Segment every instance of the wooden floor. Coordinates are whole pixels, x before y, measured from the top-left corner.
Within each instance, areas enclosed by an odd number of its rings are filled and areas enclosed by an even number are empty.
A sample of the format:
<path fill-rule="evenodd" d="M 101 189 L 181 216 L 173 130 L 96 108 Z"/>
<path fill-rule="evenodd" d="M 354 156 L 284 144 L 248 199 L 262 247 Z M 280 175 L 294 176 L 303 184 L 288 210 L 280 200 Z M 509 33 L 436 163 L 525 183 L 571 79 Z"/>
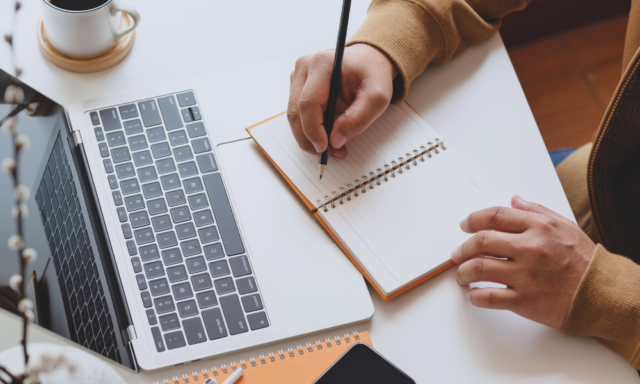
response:
<path fill-rule="evenodd" d="M 585 26 L 560 34 L 546 37 L 528 44 L 510 49 L 509 54 L 548 150 L 579 146 L 589 141 L 594 131 L 599 125 L 605 110 L 615 90 L 622 73 L 622 59 L 627 22 L 626 15 L 609 19 Z"/>

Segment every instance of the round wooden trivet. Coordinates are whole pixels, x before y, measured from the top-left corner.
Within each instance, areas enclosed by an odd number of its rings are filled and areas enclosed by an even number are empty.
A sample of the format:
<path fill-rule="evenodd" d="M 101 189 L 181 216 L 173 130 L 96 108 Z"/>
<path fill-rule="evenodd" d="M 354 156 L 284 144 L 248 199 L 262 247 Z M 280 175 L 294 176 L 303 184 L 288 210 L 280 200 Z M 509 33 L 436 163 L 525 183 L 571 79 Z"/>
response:
<path fill-rule="evenodd" d="M 45 58 L 55 65 L 65 70 L 78 73 L 88 73 L 101 71 L 109 68 L 117 64 L 125 58 L 130 52 L 133 47 L 135 39 L 135 31 L 130 32 L 114 45 L 110 50 L 103 54 L 94 58 L 82 59 L 72 58 L 64 55 L 57 51 L 49 42 L 46 36 L 42 19 L 40 19 L 37 28 L 37 35 L 40 51 Z M 130 25 L 132 22 L 129 15 L 123 14 L 123 24 Z"/>

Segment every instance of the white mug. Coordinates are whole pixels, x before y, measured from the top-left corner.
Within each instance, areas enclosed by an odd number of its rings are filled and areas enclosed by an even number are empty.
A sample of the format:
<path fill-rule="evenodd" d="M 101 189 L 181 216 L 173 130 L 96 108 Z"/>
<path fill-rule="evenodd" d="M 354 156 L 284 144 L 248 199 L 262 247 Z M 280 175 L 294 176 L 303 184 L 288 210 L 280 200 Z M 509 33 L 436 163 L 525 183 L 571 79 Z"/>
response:
<path fill-rule="evenodd" d="M 42 0 L 42 15 L 46 37 L 52 46 L 61 53 L 67 56 L 77 58 L 89 58 L 98 56 L 106 52 L 114 46 L 116 42 L 135 29 L 140 24 L 140 15 L 133 7 L 120 4 L 113 0 L 105 0 L 103 4 L 92 9 L 77 11 L 68 10 L 56 7 L 48 0 Z M 119 31 L 122 16 L 118 17 L 120 11 L 126 13 L 133 19 L 133 24 Z"/>

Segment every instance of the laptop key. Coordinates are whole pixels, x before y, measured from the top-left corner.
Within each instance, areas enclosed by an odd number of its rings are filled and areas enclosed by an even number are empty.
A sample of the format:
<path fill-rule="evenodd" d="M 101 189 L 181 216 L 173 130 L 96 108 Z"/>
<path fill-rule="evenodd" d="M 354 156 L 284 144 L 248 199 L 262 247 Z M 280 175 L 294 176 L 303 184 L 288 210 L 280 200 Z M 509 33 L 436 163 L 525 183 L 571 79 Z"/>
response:
<path fill-rule="evenodd" d="M 242 295 L 255 292 L 257 291 L 257 286 L 255 280 L 253 276 L 251 276 L 241 279 L 237 279 L 236 282 L 237 288 L 239 293 Z"/>
<path fill-rule="evenodd" d="M 188 141 L 187 135 L 185 131 L 183 130 L 179 130 L 179 131 L 168 133 L 169 138 L 169 142 L 170 142 L 172 146 L 176 146 L 186 144 Z"/>
<path fill-rule="evenodd" d="M 106 143 L 104 143 L 100 142 L 98 148 L 99 146 L 99 150 L 102 157 L 104 158 L 109 156 L 109 150 Z M 48 175 L 48 172 L 45 172 L 46 175 Z"/>
<path fill-rule="evenodd" d="M 191 214 L 189 208 L 186 206 L 182 206 L 175 208 L 171 209 L 171 216 L 173 220 L 174 223 L 180 223 L 186 221 L 191 220 Z"/>
<path fill-rule="evenodd" d="M 211 244 L 204 247 L 203 248 L 205 257 L 206 257 L 208 261 L 210 261 L 222 258 L 225 256 L 222 247 L 223 246 L 219 243 L 214 243 L 216 244 Z"/>
<path fill-rule="evenodd" d="M 197 122 L 195 123 L 187 124 L 187 130 L 190 138 L 194 138 L 206 135 L 206 131 L 203 123 L 201 122 Z"/>
<path fill-rule="evenodd" d="M 204 190 L 202 182 L 200 178 L 199 177 L 195 177 L 187 180 L 184 180 L 184 184 L 185 190 L 187 194 L 190 194 L 202 191 Z"/>
<path fill-rule="evenodd" d="M 179 329 L 180 327 L 180 323 L 177 314 L 173 313 L 166 315 L 160 317 L 160 325 L 163 331 L 167 332 L 172 330 Z"/>
<path fill-rule="evenodd" d="M 146 312 L 147 320 L 148 318 L 149 325 L 156 325 L 158 322 L 155 312 L 153 309 L 148 309 Z M 155 334 L 154 337 L 155 339 Z"/>
<path fill-rule="evenodd" d="M 105 131 L 110 131 L 121 128 L 121 123 L 115 108 L 108 108 L 110 109 L 100 110 L 99 112 Z"/>
<path fill-rule="evenodd" d="M 142 265 L 139 258 L 137 257 L 133 257 L 131 260 L 133 268 L 135 273 L 141 273 L 142 271 Z"/>
<path fill-rule="evenodd" d="M 216 229 L 216 226 L 209 226 L 211 227 L 207 227 L 199 229 L 198 232 L 200 239 L 203 244 L 207 244 L 213 242 L 219 241 L 220 239 L 218 233 Z"/>
<path fill-rule="evenodd" d="M 180 162 L 193 159 L 193 153 L 190 147 L 188 146 L 181 146 L 183 147 L 178 147 L 173 149 L 174 156 L 177 162 Z"/>
<path fill-rule="evenodd" d="M 243 255 L 244 256 L 234 257 L 229 259 L 229 263 L 231 267 L 234 277 L 242 277 L 248 275 L 252 273 L 251 267 L 250 267 L 247 256 Z"/>
<path fill-rule="evenodd" d="M 142 122 L 138 119 L 134 120 L 126 121 L 124 122 L 124 126 L 125 132 L 129 135 L 141 133 L 143 132 Z"/>
<path fill-rule="evenodd" d="M 176 231 L 180 240 L 183 240 L 191 238 L 196 236 L 196 232 L 193 223 L 189 222 L 184 224 L 178 225 L 176 227 Z"/>
<path fill-rule="evenodd" d="M 116 148 L 111 150 L 111 153 L 113 160 L 114 163 L 120 163 L 122 162 L 131 160 L 131 156 L 128 148 L 126 147 L 119 147 L 121 148 Z"/>
<path fill-rule="evenodd" d="M 169 283 L 168 283 L 166 278 L 161 278 L 159 279 L 150 281 L 149 284 L 149 288 L 153 297 L 163 295 L 170 293 Z"/>
<path fill-rule="evenodd" d="M 147 130 L 147 135 L 149 143 L 153 143 L 164 140 L 166 139 L 166 135 L 163 128 L 162 127 L 158 127 L 156 128 L 152 128 Z"/>
<path fill-rule="evenodd" d="M 200 272 L 206 271 L 207 270 L 207 266 L 203 257 L 202 256 L 198 256 L 196 257 L 190 258 L 186 260 L 186 262 L 187 268 L 190 274 L 194 274 Z"/>
<path fill-rule="evenodd" d="M 177 284 L 172 286 L 172 290 L 174 298 L 177 300 L 182 300 L 184 299 L 193 297 L 193 292 L 189 283 L 185 282 L 186 283 Z"/>
<path fill-rule="evenodd" d="M 155 231 L 158 232 L 167 230 L 173 228 L 171 221 L 171 220 L 168 215 L 163 215 L 152 218 L 152 223 Z"/>
<path fill-rule="evenodd" d="M 199 241 L 196 239 L 193 240 L 185 241 L 180 244 L 183 253 L 186 257 L 194 255 L 201 253 L 202 250 Z"/>
<path fill-rule="evenodd" d="M 178 311 L 180 315 L 181 318 L 184 318 L 194 316 L 198 314 L 198 311 L 196 303 L 194 300 L 187 300 L 189 301 L 185 301 L 177 303 Z"/>
<path fill-rule="evenodd" d="M 249 323 L 249 325 L 252 331 L 268 327 L 269 325 L 266 314 L 265 312 L 257 312 L 259 313 L 255 313 L 247 315 L 247 319 Z"/>
<path fill-rule="evenodd" d="M 111 159 L 108 158 L 103 160 L 104 168 L 105 168 L 105 172 L 109 174 L 114 172 L 114 168 Z"/>
<path fill-rule="evenodd" d="M 127 105 L 120 106 L 118 107 L 121 117 L 124 119 L 129 119 L 133 118 L 138 117 L 138 112 L 136 107 L 135 104 L 129 104 Z"/>
<path fill-rule="evenodd" d="M 227 332 L 220 308 L 212 308 L 201 313 L 207 332 L 207 334 L 210 340 L 219 339 L 228 336 Z"/>
<path fill-rule="evenodd" d="M 143 305 L 145 308 L 149 308 L 153 305 L 151 297 L 148 291 L 145 291 L 141 292 L 141 297 L 143 304 Z"/>
<path fill-rule="evenodd" d="M 189 108 L 185 108 L 181 110 L 181 112 L 183 119 L 186 123 L 192 122 L 193 120 L 193 118 L 190 113 Z"/>
<path fill-rule="evenodd" d="M 136 276 L 136 281 L 140 290 L 142 291 L 147 289 L 147 285 L 146 280 L 143 274 L 139 274 L 137 275 Z"/>
<path fill-rule="evenodd" d="M 137 170 L 138 176 L 141 182 L 144 183 L 158 179 L 158 175 L 157 174 L 154 166 L 148 166 L 150 167 L 140 168 Z"/>
<path fill-rule="evenodd" d="M 203 274 L 197 275 L 191 277 L 192 286 L 195 291 L 201 291 L 207 289 L 209 289 L 213 287 L 213 285 L 210 278 L 208 274 L 204 273 Z"/>
<path fill-rule="evenodd" d="M 126 244 L 128 251 L 129 255 L 132 256 L 137 255 L 137 248 L 133 240 L 130 240 L 126 242 Z"/>
<path fill-rule="evenodd" d="M 170 190 L 175 189 L 181 187 L 180 177 L 176 174 L 169 174 L 171 175 L 166 175 L 161 177 L 161 182 L 164 190 Z"/>
<path fill-rule="evenodd" d="M 139 167 L 150 164 L 152 163 L 152 159 L 151 154 L 148 150 L 144 150 L 139 152 L 135 152 L 133 155 L 134 163 Z"/>
<path fill-rule="evenodd" d="M 227 295 L 229 296 L 220 297 L 220 302 L 230 334 L 233 335 L 243 333 L 248 331 L 247 324 L 237 295 Z"/>
<path fill-rule="evenodd" d="M 172 158 L 167 158 L 169 159 L 162 159 L 157 161 L 156 164 L 158 171 L 160 174 L 164 174 L 177 171 L 176 170 L 176 166 Z"/>
<path fill-rule="evenodd" d="M 149 127 L 161 124 L 161 120 L 155 100 L 146 100 L 148 101 L 139 102 L 138 105 L 145 127 Z"/>
<path fill-rule="evenodd" d="M 187 280 L 188 276 L 185 267 L 182 265 L 177 265 L 177 266 L 169 268 L 167 268 L 167 275 L 169 279 L 170 282 L 173 283 L 182 281 Z M 197 289 L 194 283 L 194 289 L 196 289 L 197 291 Z"/>
<path fill-rule="evenodd" d="M 214 222 L 213 216 L 210 210 L 209 209 L 193 213 L 194 217 L 194 220 L 197 227 L 201 227 L 207 225 L 213 224 Z"/>
<path fill-rule="evenodd" d="M 128 195 L 140 192 L 140 186 L 137 179 L 134 178 L 121 181 L 120 184 L 123 195 Z"/>
<path fill-rule="evenodd" d="M 161 262 L 159 261 L 158 261 L 150 263 L 144 264 L 144 267 L 145 273 L 148 279 L 154 279 L 165 275 L 165 271 L 163 266 Z"/>
<path fill-rule="evenodd" d="M 147 140 L 145 135 L 141 134 L 141 135 L 132 136 L 128 138 L 129 146 L 132 151 L 148 148 Z"/>
<path fill-rule="evenodd" d="M 199 210 L 205 208 L 209 206 L 207 199 L 204 193 L 200 193 L 200 194 L 189 196 L 188 201 L 189 199 L 189 204 L 192 210 Z"/>
<path fill-rule="evenodd" d="M 259 294 L 253 294 L 255 295 L 251 295 L 242 297 L 242 304 L 245 312 L 255 312 L 255 311 L 263 309 L 263 306 L 262 301 Z"/>
<path fill-rule="evenodd" d="M 173 247 L 177 245 L 178 243 L 174 232 L 172 231 L 167 231 L 169 232 L 165 232 L 158 234 L 158 244 L 161 249 L 163 249 Z"/>
<path fill-rule="evenodd" d="M 194 93 L 191 91 L 187 92 L 183 93 L 177 94 L 177 99 L 180 106 L 181 107 L 185 107 L 193 105 L 197 104 L 196 103 Z"/>
<path fill-rule="evenodd" d="M 118 215 L 120 222 L 126 222 L 128 219 L 126 211 L 123 207 L 118 207 L 116 211 Z"/>
<path fill-rule="evenodd" d="M 181 263 L 183 260 L 181 253 L 179 249 L 180 248 L 175 248 L 171 249 L 165 250 L 161 252 L 164 264 L 167 266 L 173 265 L 179 263 Z"/>
<path fill-rule="evenodd" d="M 148 210 L 151 215 L 156 215 L 161 213 L 165 213 L 167 212 L 167 208 L 166 201 L 162 198 L 157 198 L 159 199 L 151 200 L 147 201 Z M 144 190 L 144 185 L 143 188 Z"/>
<path fill-rule="evenodd" d="M 94 126 L 99 125 L 100 125 L 100 121 L 96 112 L 91 112 L 90 114 L 90 118 L 92 123 Z"/>
<path fill-rule="evenodd" d="M 210 152 L 206 154 L 200 155 L 196 157 L 201 174 L 202 173 L 208 173 L 213 172 L 218 170 L 217 164 L 214 157 Z"/>
<path fill-rule="evenodd" d="M 200 318 L 191 318 L 183 321 L 183 328 L 184 328 L 187 340 L 190 345 L 206 342 L 207 338 Z"/>
<path fill-rule="evenodd" d="M 197 294 L 196 297 L 198 304 L 199 308 L 201 309 L 205 309 L 210 307 L 215 306 L 218 304 L 216 296 L 214 292 L 212 291 L 205 291 L 207 292 L 202 292 Z"/>
<path fill-rule="evenodd" d="M 131 239 L 133 236 L 132 230 L 129 224 L 125 223 L 126 224 L 122 224 L 122 229 L 125 239 Z"/>
<path fill-rule="evenodd" d="M 169 156 L 171 155 L 171 150 L 168 143 L 166 142 L 160 142 L 162 143 L 155 144 L 151 146 L 151 149 L 153 153 L 154 158 L 157 159 Z"/>
<path fill-rule="evenodd" d="M 135 195 L 127 197 L 125 199 L 126 206 L 128 211 L 130 212 L 138 210 L 143 209 L 145 208 L 145 204 L 142 195 L 138 194 L 139 195 Z"/>
<path fill-rule="evenodd" d="M 182 121 L 174 95 L 163 97 L 157 99 L 165 124 L 166 130 L 172 130 L 177 129 L 183 127 Z"/>
<path fill-rule="evenodd" d="M 108 175 L 108 182 L 109 184 L 111 189 L 113 190 L 118 188 L 118 183 L 116 177 L 113 175 Z"/>
<path fill-rule="evenodd" d="M 185 341 L 184 336 L 181 331 L 174 331 L 176 332 L 168 333 L 164 335 L 167 347 L 170 350 L 183 347 L 187 345 Z"/>
<path fill-rule="evenodd" d="M 196 121 L 201 120 L 202 118 L 199 109 L 199 107 L 195 106 L 197 107 L 192 107 L 188 109 L 191 111 L 191 114 Z"/>
<path fill-rule="evenodd" d="M 228 255 L 237 255 L 245 252 L 244 246 L 232 211 L 230 205 L 220 174 L 203 175 L 203 181 L 216 218 L 225 249 Z"/>
<path fill-rule="evenodd" d="M 139 252 L 141 257 L 144 262 L 155 260 L 160 258 L 160 254 L 156 245 L 155 244 L 151 244 L 151 245 L 144 246 L 139 248 Z"/>
<path fill-rule="evenodd" d="M 131 224 L 133 228 L 137 228 L 149 225 L 150 223 L 148 214 L 144 211 L 130 214 L 129 216 Z M 144 235 L 147 236 L 148 238 L 148 235 Z"/>
<path fill-rule="evenodd" d="M 157 352 L 161 352 L 165 351 L 165 344 L 162 338 L 161 332 L 160 331 L 158 327 L 152 327 L 151 329 L 154 342 Z M 147 311 L 147 316 L 149 316 L 149 311 Z M 155 319 L 155 315 L 154 313 L 154 317 Z M 151 319 L 150 322 L 151 324 Z"/>
<path fill-rule="evenodd" d="M 235 292 L 236 290 L 233 280 L 229 277 L 221 279 L 219 279 L 214 281 L 214 286 L 215 284 L 217 294 L 219 295 L 223 295 L 228 293 Z"/>
<path fill-rule="evenodd" d="M 174 311 L 175 307 L 174 302 L 171 296 L 166 296 L 154 299 L 154 303 L 156 310 L 157 314 L 161 314 Z"/>
<path fill-rule="evenodd" d="M 160 196 L 162 195 L 162 190 L 160 186 L 160 183 L 156 182 L 151 182 L 153 183 L 146 184 L 142 186 L 144 196 L 148 199 Z"/>
<path fill-rule="evenodd" d="M 135 176 L 135 171 L 132 163 L 128 162 L 130 163 L 126 163 L 122 164 L 116 166 L 116 172 L 118 176 L 119 179 L 121 179 Z"/>
<path fill-rule="evenodd" d="M 120 146 L 126 144 L 126 140 L 124 134 L 124 132 L 120 131 L 116 131 L 118 132 L 108 133 L 106 136 L 109 147 L 115 147 Z"/>
<path fill-rule="evenodd" d="M 146 244 L 154 241 L 155 240 L 152 229 L 148 227 L 146 228 L 145 228 L 134 231 L 135 238 L 138 245 Z"/>
<path fill-rule="evenodd" d="M 191 144 L 195 153 L 198 154 L 206 152 L 211 151 L 212 148 L 208 139 L 209 138 L 199 138 L 201 139 L 196 139 L 191 141 Z"/>

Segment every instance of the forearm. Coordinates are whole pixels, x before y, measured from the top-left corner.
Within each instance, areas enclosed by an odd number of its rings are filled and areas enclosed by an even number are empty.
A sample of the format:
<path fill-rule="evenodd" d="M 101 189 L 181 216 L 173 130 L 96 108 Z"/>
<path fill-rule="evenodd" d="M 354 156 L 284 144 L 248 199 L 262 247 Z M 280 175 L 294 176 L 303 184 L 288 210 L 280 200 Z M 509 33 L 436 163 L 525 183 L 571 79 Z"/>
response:
<path fill-rule="evenodd" d="M 640 369 L 640 266 L 628 259 L 608 252 L 602 246 L 598 245 L 574 296 L 567 318 L 563 327 L 563 332 L 578 335 L 593 336 L 605 345 L 625 357 L 636 369 Z"/>
<path fill-rule="evenodd" d="M 398 69 L 401 77 L 394 87 L 394 101 L 405 99 L 410 83 L 431 63 L 445 63 L 468 46 L 476 43 L 491 35 L 499 28 L 501 18 L 511 12 L 525 7 L 532 0 L 383 0 L 373 0 L 369 9 L 367 18 L 348 44 L 365 43 L 380 49 L 392 60 Z"/>

